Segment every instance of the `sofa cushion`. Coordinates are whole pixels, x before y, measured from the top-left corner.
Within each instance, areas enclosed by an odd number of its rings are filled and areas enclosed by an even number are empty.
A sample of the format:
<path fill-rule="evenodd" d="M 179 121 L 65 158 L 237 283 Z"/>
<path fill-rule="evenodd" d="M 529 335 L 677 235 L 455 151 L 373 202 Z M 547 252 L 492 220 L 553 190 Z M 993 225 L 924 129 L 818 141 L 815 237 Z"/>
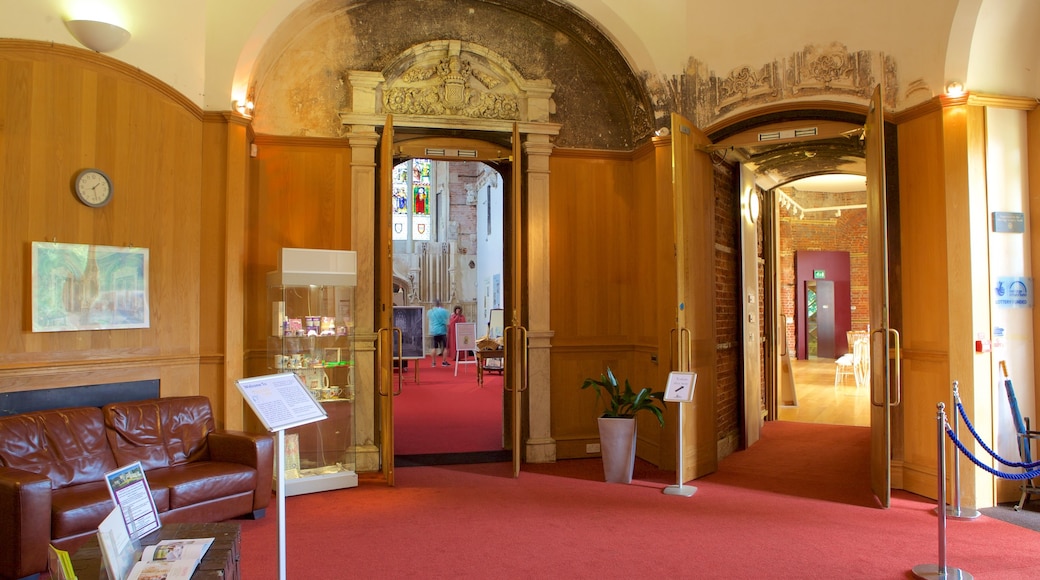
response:
<path fill-rule="evenodd" d="M 258 486 L 256 470 L 240 464 L 209 461 L 201 461 L 172 467 L 152 470 L 146 473 L 150 485 L 155 489 L 166 488 L 169 492 L 169 510 L 177 509 L 191 505 L 219 499 L 242 493 L 252 493 Z"/>
<path fill-rule="evenodd" d="M 4 417 L 0 417 L 0 464 L 46 476 L 51 480 L 52 490 L 83 483 L 103 481 L 105 473 L 116 469 L 117 465 L 108 443 L 101 410 L 93 407 L 84 407 L 44 411 Z"/>
<path fill-rule="evenodd" d="M 216 428 L 208 398 L 200 396 L 166 398 L 109 404 L 102 408 L 110 446 L 119 466 L 140 461 L 145 470 L 174 466 L 209 458 L 207 435 Z"/>
<path fill-rule="evenodd" d="M 52 538 L 66 538 L 96 529 L 104 518 L 115 508 L 106 484 L 101 481 L 53 491 L 51 504 L 52 524 Z M 152 497 L 159 513 L 169 510 L 169 490 L 164 487 L 157 488 L 150 485 Z"/>

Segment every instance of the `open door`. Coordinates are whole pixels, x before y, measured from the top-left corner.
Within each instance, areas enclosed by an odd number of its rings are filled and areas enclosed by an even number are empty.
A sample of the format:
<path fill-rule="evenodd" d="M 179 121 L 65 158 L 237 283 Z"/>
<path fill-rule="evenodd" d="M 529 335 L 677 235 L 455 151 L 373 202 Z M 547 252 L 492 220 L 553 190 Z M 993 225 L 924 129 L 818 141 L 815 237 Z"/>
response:
<path fill-rule="evenodd" d="M 900 404 L 899 367 L 899 333 L 889 327 L 888 248 L 887 211 L 882 86 L 877 85 L 870 103 L 864 130 L 866 162 L 870 311 L 870 342 L 871 452 L 871 487 L 881 507 L 888 508 L 891 502 L 891 408 Z M 890 356 L 894 347 L 895 357 Z M 891 372 L 894 360 L 894 376 Z"/>
<path fill-rule="evenodd" d="M 376 227 L 376 244 L 378 281 L 376 289 L 378 303 L 377 322 L 377 386 L 380 420 L 380 445 L 382 472 L 389 486 L 394 486 L 393 398 L 396 392 L 393 383 L 393 311 L 392 246 L 391 227 Z M 393 116 L 388 114 L 381 137 L 379 159 L 379 189 L 376 214 L 381 219 L 389 219 L 391 212 L 393 157 Z"/>
<path fill-rule="evenodd" d="M 701 477 L 717 470 L 718 458 L 715 422 L 715 362 L 716 358 L 714 286 L 710 281 L 714 279 L 714 213 L 713 166 L 707 148 L 711 141 L 685 117 L 673 113 L 671 118 L 672 154 L 672 199 L 676 277 L 674 312 L 676 325 L 672 331 L 674 356 L 665 374 L 670 370 L 697 373 L 697 382 L 693 401 L 684 411 L 682 424 L 678 426 L 683 450 L 681 483 Z"/>
<path fill-rule="evenodd" d="M 759 300 L 758 251 L 758 220 L 760 208 L 760 198 L 756 188 L 754 171 L 745 164 L 740 164 L 740 221 L 741 275 L 742 333 L 744 377 L 743 381 L 744 403 L 743 437 L 745 446 L 749 447 L 759 440 L 763 421 L 763 401 L 761 385 L 761 333 Z"/>
<path fill-rule="evenodd" d="M 508 243 L 510 279 L 510 295 L 507 299 L 510 305 L 509 322 L 503 333 L 505 343 L 504 378 L 505 407 L 508 411 L 505 423 L 512 453 L 513 473 L 514 478 L 519 476 L 522 460 L 523 393 L 527 388 L 527 343 L 527 330 L 523 323 L 525 313 L 524 304 L 524 286 L 525 282 L 523 220 L 521 151 L 518 125 L 514 123 L 512 138 L 512 188 L 507 219 L 509 235 Z"/>

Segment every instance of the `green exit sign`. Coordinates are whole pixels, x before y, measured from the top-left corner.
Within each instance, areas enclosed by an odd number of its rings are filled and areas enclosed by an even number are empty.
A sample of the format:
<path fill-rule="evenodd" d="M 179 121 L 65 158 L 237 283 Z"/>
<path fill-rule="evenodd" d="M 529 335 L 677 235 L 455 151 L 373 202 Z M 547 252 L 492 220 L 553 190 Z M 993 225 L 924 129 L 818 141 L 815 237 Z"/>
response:
<path fill-rule="evenodd" d="M 814 270 L 813 275 L 814 279 L 824 279 L 826 278 L 824 270 Z"/>

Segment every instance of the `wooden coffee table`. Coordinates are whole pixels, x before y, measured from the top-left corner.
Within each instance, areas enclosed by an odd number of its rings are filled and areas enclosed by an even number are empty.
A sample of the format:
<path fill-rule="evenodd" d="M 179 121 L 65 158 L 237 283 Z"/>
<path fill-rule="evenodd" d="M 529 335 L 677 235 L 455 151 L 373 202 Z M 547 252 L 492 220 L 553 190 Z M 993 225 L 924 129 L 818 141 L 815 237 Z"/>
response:
<path fill-rule="evenodd" d="M 192 576 L 192 580 L 239 580 L 240 524 L 233 522 L 221 522 L 219 523 L 197 523 L 166 524 L 157 531 L 144 537 L 141 542 L 142 547 L 152 545 L 167 539 L 214 538 L 214 542 L 209 548 Z M 73 568 L 79 580 L 106 580 L 108 576 L 104 568 L 103 561 L 96 535 L 80 548 L 72 557 Z"/>

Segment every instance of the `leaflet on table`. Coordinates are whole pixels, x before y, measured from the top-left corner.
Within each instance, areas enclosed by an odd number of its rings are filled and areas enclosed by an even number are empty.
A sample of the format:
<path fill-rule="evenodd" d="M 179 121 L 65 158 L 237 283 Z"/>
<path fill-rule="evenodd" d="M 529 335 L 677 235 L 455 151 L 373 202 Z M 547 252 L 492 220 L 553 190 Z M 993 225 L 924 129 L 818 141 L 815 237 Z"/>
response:
<path fill-rule="evenodd" d="M 111 496 L 122 516 L 131 539 L 136 541 L 161 527 L 157 509 L 151 494 L 143 468 L 140 462 L 135 462 L 105 474 L 105 480 Z"/>
<path fill-rule="evenodd" d="M 77 577 L 72 567 L 71 559 L 68 552 L 63 550 L 57 549 L 53 545 L 49 545 L 48 552 L 48 571 L 50 575 L 50 580 L 77 580 Z"/>
<path fill-rule="evenodd" d="M 126 580 L 186 580 L 191 577 L 207 550 L 215 538 L 201 538 L 199 539 L 179 539 L 163 540 L 159 544 L 145 548 L 142 554 L 141 561 L 135 564 Z"/>
<path fill-rule="evenodd" d="M 126 578 L 134 563 L 137 559 L 135 546 L 131 539 L 118 507 L 113 510 L 100 524 L 98 530 L 98 540 L 108 578 L 115 579 Z"/>
<path fill-rule="evenodd" d="M 307 424 L 327 418 L 327 414 L 322 406 L 313 397 L 300 377 L 290 372 L 236 380 L 236 384 L 248 404 L 267 429 L 272 432 Z"/>

